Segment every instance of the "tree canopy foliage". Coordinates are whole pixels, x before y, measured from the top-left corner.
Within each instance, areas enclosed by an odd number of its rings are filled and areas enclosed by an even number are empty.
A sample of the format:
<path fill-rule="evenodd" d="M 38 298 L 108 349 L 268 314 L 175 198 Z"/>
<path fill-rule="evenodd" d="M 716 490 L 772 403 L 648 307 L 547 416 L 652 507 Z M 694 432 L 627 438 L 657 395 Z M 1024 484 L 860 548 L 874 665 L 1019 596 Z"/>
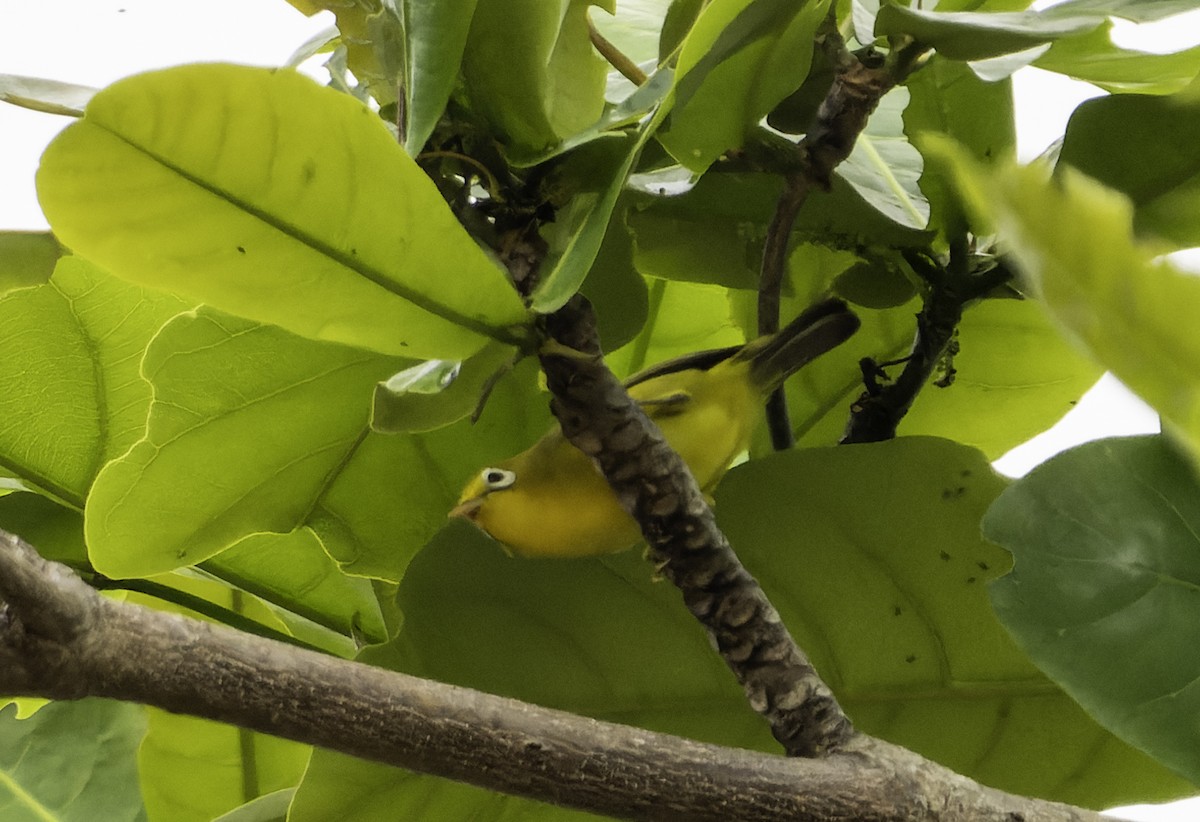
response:
<path fill-rule="evenodd" d="M 330 654 L 581 714 L 729 746 L 775 751 L 779 747 L 689 613 L 637 552 L 571 561 L 514 560 L 464 523 L 445 521 L 463 482 L 481 466 L 526 448 L 554 423 L 536 364 L 550 318 L 580 292 L 592 302 L 608 366 L 621 377 L 678 354 L 744 342 L 831 292 L 849 301 L 863 322 L 858 335 L 790 380 L 782 426 L 796 446 L 775 452 L 767 428 L 715 492 L 716 521 L 859 731 L 899 744 L 993 788 L 1092 808 L 1185 796 L 1200 782 L 1196 634 L 1200 627 L 1200 336 L 1200 283 L 1168 255 L 1200 243 L 1200 48 L 1157 55 L 1114 45 L 1111 19 L 1153 22 L 1197 7 L 1183 0 L 1070 0 L 1037 12 L 1023 0 L 942 0 L 938 4 L 829 0 L 455 0 L 451 2 L 290 0 L 303 13 L 331 9 L 338 25 L 295 58 L 324 54 L 331 81 L 323 86 L 292 70 L 192 64 L 131 76 L 100 90 L 0 76 L 3 99 L 75 118 L 44 152 L 36 186 L 53 234 L 0 233 L 0 325 L 9 341 L 0 364 L 0 525 L 114 596 L 300 642 Z M 0 714 L 0 766 L 22 790 L 13 817 L 178 820 L 570 819 L 577 813 L 165 711 L 103 701 L 22 703 Z M 1091 442 L 1010 483 L 988 462 L 1055 423 L 1109 369 L 1161 413 L 1164 435 Z M 1026 64 L 1087 81 L 1111 93 L 1077 108 L 1060 143 L 1032 164 L 1016 164 L 1011 73 Z"/>

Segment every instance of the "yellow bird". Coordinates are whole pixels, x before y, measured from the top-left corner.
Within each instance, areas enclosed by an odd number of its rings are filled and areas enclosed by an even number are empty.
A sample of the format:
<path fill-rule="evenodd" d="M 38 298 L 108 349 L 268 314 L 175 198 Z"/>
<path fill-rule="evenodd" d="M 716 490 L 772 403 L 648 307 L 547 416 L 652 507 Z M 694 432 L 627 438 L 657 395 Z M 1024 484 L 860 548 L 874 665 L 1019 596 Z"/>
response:
<path fill-rule="evenodd" d="M 625 385 L 691 470 L 702 489 L 710 492 L 738 456 L 747 449 L 763 402 L 792 373 L 849 338 L 858 328 L 859 320 L 840 300 L 830 299 L 812 306 L 780 331 L 736 347 L 700 352 L 659 364 L 630 378 Z M 514 553 L 525 557 L 577 557 L 612 553 L 630 548 L 642 538 L 636 521 L 625 511 L 592 460 L 569 443 L 557 426 L 526 451 L 479 472 L 466 486 L 450 516 L 466 518 Z"/>

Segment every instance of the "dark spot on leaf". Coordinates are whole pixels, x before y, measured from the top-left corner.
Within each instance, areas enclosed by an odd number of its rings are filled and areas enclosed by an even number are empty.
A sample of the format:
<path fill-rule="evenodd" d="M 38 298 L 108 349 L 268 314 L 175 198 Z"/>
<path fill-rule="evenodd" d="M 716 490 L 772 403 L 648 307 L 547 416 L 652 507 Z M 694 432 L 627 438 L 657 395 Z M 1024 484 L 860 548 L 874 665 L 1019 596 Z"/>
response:
<path fill-rule="evenodd" d="M 245 254 L 247 253 L 245 248 L 239 245 L 235 249 L 241 254 Z"/>
<path fill-rule="evenodd" d="M 894 616 L 898 616 L 902 615 L 902 609 L 900 605 L 895 605 L 893 611 Z"/>
<path fill-rule="evenodd" d="M 351 248 L 350 251 L 351 256 L 357 256 L 357 249 L 355 248 Z"/>
<path fill-rule="evenodd" d="M 947 501 L 959 498 L 967 491 L 966 486 L 958 486 L 954 488 L 943 489 L 941 496 L 943 500 Z"/>
<path fill-rule="evenodd" d="M 990 568 L 989 564 L 983 561 L 979 561 L 975 564 L 983 571 L 988 571 Z"/>
<path fill-rule="evenodd" d="M 972 471 L 969 469 L 963 469 L 960 473 L 960 478 L 966 478 L 972 476 Z"/>
<path fill-rule="evenodd" d="M 302 182 L 307 185 L 312 182 L 315 177 L 317 168 L 316 161 L 310 157 L 303 165 L 301 171 Z"/>
<path fill-rule="evenodd" d="M 912 654 L 905 657 L 906 663 L 912 663 L 917 660 L 917 656 Z"/>
<path fill-rule="evenodd" d="M 973 576 L 966 578 L 966 583 L 968 584 L 972 584 L 976 582 L 977 578 Z"/>
<path fill-rule="evenodd" d="M 951 555 L 943 550 L 939 552 L 940 558 L 944 561 L 948 561 L 951 559 Z"/>

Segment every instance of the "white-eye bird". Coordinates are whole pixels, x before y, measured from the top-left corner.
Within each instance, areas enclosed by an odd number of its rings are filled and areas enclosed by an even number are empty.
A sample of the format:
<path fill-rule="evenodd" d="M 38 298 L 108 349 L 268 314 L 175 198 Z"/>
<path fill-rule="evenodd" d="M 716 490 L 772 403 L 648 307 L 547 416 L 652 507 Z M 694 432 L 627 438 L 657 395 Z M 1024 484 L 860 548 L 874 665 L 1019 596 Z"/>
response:
<path fill-rule="evenodd" d="M 860 326 L 857 318 L 840 299 L 827 299 L 809 308 L 780 331 L 735 347 L 693 353 L 654 366 L 628 379 L 624 387 L 661 429 L 666 439 L 687 464 L 703 491 L 710 492 L 738 456 L 747 450 L 764 401 L 792 373 L 849 338 Z M 528 450 L 479 472 L 468 482 L 450 516 L 466 518 L 517 555 L 532 557 L 575 557 L 613 553 L 633 546 L 642 538 L 638 525 L 622 506 L 592 460 L 572 445 L 556 426 Z"/>

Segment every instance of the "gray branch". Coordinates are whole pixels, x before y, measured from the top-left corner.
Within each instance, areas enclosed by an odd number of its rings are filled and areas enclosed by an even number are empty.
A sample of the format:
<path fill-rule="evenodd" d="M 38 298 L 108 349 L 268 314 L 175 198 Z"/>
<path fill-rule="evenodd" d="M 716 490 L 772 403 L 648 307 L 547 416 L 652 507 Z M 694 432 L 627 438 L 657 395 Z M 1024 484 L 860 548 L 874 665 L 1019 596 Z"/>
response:
<path fill-rule="evenodd" d="M 66 699 L 96 696 L 147 704 L 173 712 L 229 723 L 383 763 L 559 805 L 634 820 L 813 820 L 980 822 L 1100 822 L 1098 814 L 1057 804 L 1015 797 L 981 786 L 898 747 L 864 737 L 825 759 L 794 759 L 720 747 L 587 718 L 343 660 L 226 628 L 103 598 L 63 566 L 45 560 L 19 538 L 0 531 L 0 693 Z"/>

